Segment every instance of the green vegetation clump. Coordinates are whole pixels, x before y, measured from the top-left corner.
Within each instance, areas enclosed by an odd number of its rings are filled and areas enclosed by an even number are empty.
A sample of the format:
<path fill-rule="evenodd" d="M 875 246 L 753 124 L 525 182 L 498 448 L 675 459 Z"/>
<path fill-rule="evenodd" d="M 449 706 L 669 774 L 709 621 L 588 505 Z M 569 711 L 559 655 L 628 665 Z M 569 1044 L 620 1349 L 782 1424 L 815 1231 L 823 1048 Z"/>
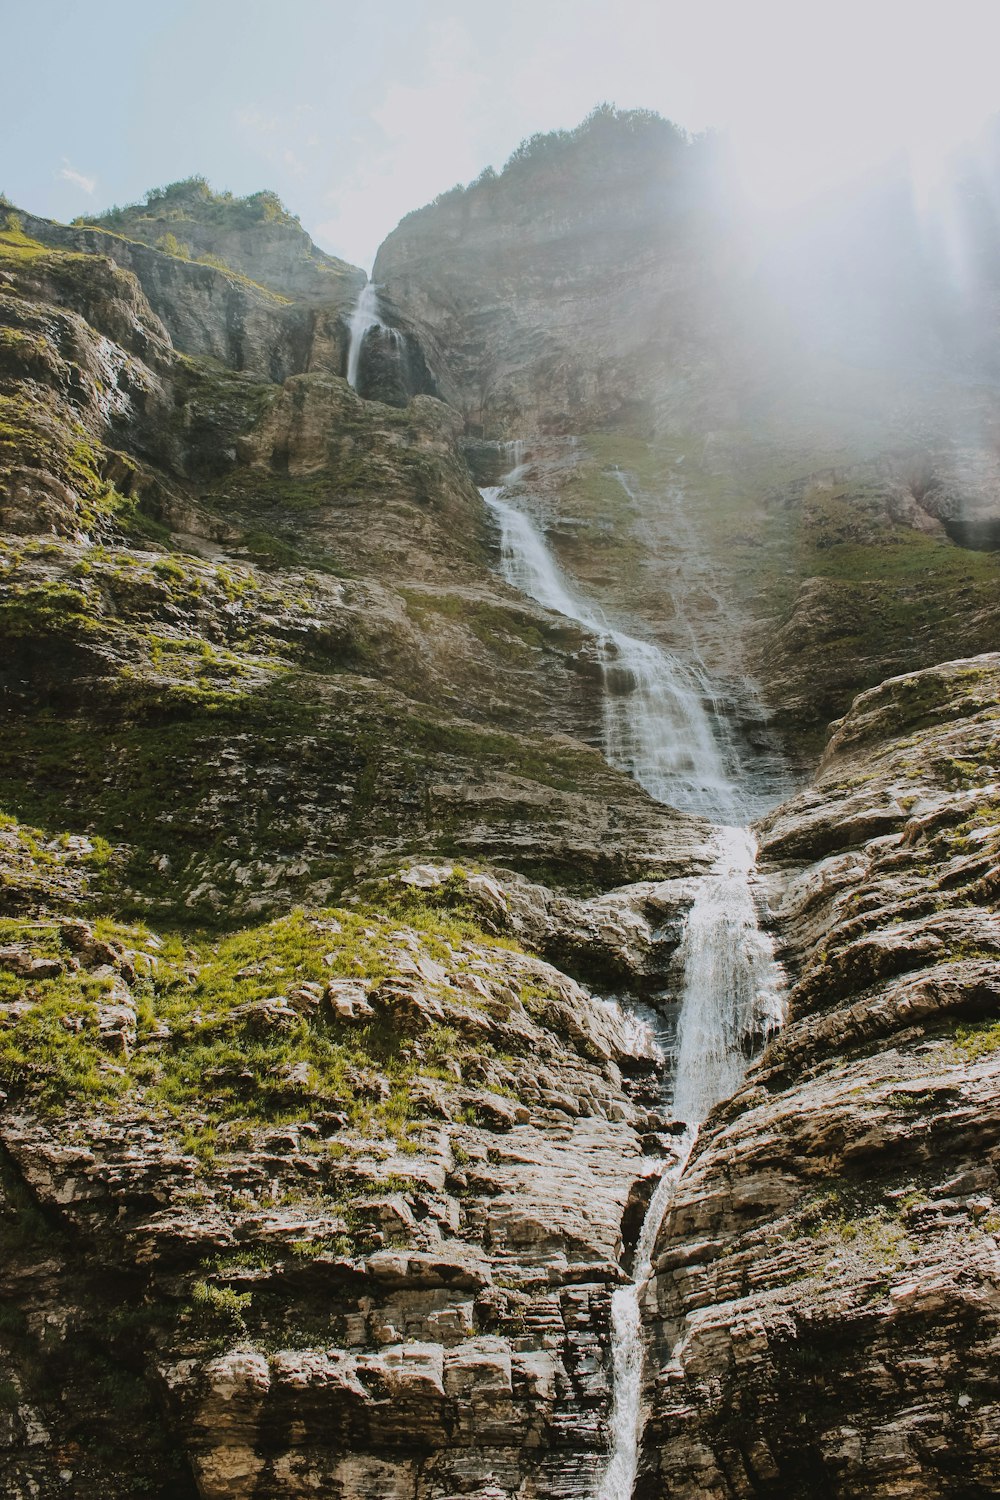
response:
<path fill-rule="evenodd" d="M 445 1063 L 468 1050 L 456 1029 L 428 1021 L 422 1046 L 414 1047 L 411 1026 L 397 1027 L 390 1009 L 347 1021 L 319 1000 L 329 980 L 362 980 L 369 986 L 408 970 L 421 954 L 460 973 L 468 944 L 509 947 L 483 932 L 460 902 L 457 885 L 436 904 L 403 887 L 345 908 L 291 911 L 287 916 L 220 937 L 188 929 L 156 934 L 144 926 L 104 918 L 92 922 L 95 941 L 124 954 L 129 974 L 126 1003 L 135 1009 L 135 1040 L 109 1048 L 101 1014 L 123 1003 L 119 978 L 74 965 L 57 920 L 0 919 L 0 948 L 24 950 L 43 962 L 37 978 L 0 965 L 0 1084 L 11 1098 L 48 1112 L 122 1108 L 168 1122 L 187 1149 L 209 1166 L 222 1146 L 223 1125 L 259 1126 L 298 1121 L 337 1111 L 362 1135 L 407 1138 L 421 1115 L 413 1092 L 421 1077 L 449 1079 Z M 308 995 L 308 1003 L 296 1009 L 295 995 Z M 493 1050 L 480 1042 L 477 1056 Z"/>
<path fill-rule="evenodd" d="M 1000 1021 L 984 1021 L 959 1025 L 956 1029 L 953 1046 L 958 1057 L 961 1061 L 974 1062 L 1000 1051 Z"/>
<path fill-rule="evenodd" d="M 0 599 L 0 638 L 10 642 L 27 639 L 43 640 L 49 638 L 75 639 L 88 635 L 95 627 L 90 600 L 84 591 L 59 582 L 15 585 Z"/>
<path fill-rule="evenodd" d="M 159 237 L 156 242 L 156 248 L 173 257 L 183 259 L 191 259 L 190 246 L 178 240 L 175 234 L 168 232 Z"/>
<path fill-rule="evenodd" d="M 5 204 L 0 204 L 0 262 L 32 262 L 43 258 L 51 253 L 43 244 L 25 234 L 19 216 L 7 210 Z"/>
<path fill-rule="evenodd" d="M 197 175 L 149 190 L 143 201 L 121 206 L 115 205 L 98 215 L 74 219 L 76 225 L 95 225 L 113 229 L 130 229 L 143 220 L 184 219 L 196 217 L 201 221 L 231 228 L 248 228 L 262 224 L 283 224 L 299 226 L 298 216 L 291 214 L 274 192 L 264 190 L 241 198 L 227 191 L 214 192 L 204 176 Z"/>
<path fill-rule="evenodd" d="M 815 1194 L 806 1205 L 801 1224 L 808 1236 L 835 1248 L 842 1247 L 855 1255 L 860 1269 L 868 1276 L 875 1276 L 877 1287 L 884 1290 L 886 1276 L 914 1252 L 915 1247 L 908 1235 L 909 1214 L 927 1202 L 927 1195 L 918 1184 L 909 1181 L 899 1186 L 874 1182 L 855 1185 L 836 1181 L 826 1190 Z"/>

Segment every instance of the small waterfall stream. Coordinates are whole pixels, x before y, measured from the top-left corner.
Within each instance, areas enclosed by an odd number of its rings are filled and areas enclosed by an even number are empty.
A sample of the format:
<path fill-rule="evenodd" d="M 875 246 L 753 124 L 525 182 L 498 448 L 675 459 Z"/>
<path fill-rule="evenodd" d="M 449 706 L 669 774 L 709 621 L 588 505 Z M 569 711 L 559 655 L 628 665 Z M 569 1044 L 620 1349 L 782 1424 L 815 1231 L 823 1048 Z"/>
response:
<path fill-rule="evenodd" d="M 678 1158 L 661 1177 L 645 1215 L 637 1244 L 631 1283 L 613 1293 L 611 1318 L 613 1391 L 610 1457 L 595 1500 L 630 1500 L 636 1476 L 644 1417 L 641 1398 L 642 1356 L 640 1297 L 650 1276 L 655 1245 L 677 1182 L 696 1141 L 698 1126 L 715 1104 L 735 1091 L 744 1075 L 748 1049 L 780 1025 L 784 1016 L 781 977 L 770 938 L 759 929 L 752 885 L 757 846 L 748 828 L 719 826 L 716 831 L 717 859 L 710 873 L 699 880 L 680 948 L 684 974 L 672 1102 L 674 1115 L 687 1123 Z"/>
<path fill-rule="evenodd" d="M 399 340 L 399 331 L 388 326 L 380 312 L 377 286 L 371 281 L 367 281 L 359 294 L 349 320 L 349 337 L 347 367 L 347 380 L 352 389 L 357 390 L 361 353 L 366 335 L 373 328 L 378 328 L 387 334 L 397 344 Z"/>
<path fill-rule="evenodd" d="M 782 978 L 770 938 L 760 930 L 753 887 L 757 844 L 744 822 L 755 802 L 734 784 L 713 724 L 725 726 L 725 707 L 695 649 L 688 661 L 616 629 L 598 606 L 583 598 L 565 577 L 533 521 L 506 498 L 505 489 L 522 477 L 523 467 L 516 468 L 498 485 L 480 490 L 499 527 L 504 579 L 544 606 L 575 621 L 594 637 L 604 675 L 603 740 L 608 761 L 631 774 L 655 799 L 713 819 L 716 860 L 710 872 L 698 880 L 679 951 L 684 973 L 672 1104 L 675 1117 L 687 1123 L 678 1159 L 662 1175 L 646 1212 L 635 1251 L 632 1281 L 613 1294 L 611 1324 L 613 1394 L 610 1456 L 596 1492 L 596 1500 L 630 1500 L 636 1478 L 643 1425 L 641 1295 L 650 1277 L 656 1242 L 675 1187 L 696 1140 L 698 1126 L 716 1102 L 736 1091 L 750 1055 L 783 1020 Z"/>

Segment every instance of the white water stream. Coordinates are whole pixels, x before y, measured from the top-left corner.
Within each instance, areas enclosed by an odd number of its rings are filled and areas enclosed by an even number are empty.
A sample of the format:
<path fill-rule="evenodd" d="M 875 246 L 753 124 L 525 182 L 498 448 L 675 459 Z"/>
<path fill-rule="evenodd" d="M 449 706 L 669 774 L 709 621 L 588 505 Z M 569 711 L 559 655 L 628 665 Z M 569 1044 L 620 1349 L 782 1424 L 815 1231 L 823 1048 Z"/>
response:
<path fill-rule="evenodd" d="M 632 1282 L 613 1294 L 611 1324 L 613 1394 L 610 1455 L 594 1500 L 630 1500 L 636 1477 L 644 1418 L 642 1402 L 643 1353 L 640 1300 L 650 1276 L 656 1242 L 676 1185 L 696 1138 L 698 1126 L 715 1104 L 738 1088 L 750 1054 L 783 1020 L 782 978 L 770 938 L 760 930 L 753 888 L 757 845 L 748 827 L 734 826 L 748 804 L 732 781 L 712 722 L 725 726 L 725 711 L 697 654 L 688 661 L 616 629 L 598 606 L 583 598 L 562 573 L 536 525 L 505 496 L 505 487 L 522 478 L 519 466 L 500 485 L 480 491 L 500 528 L 502 573 L 507 581 L 544 606 L 577 622 L 594 637 L 604 674 L 603 735 L 606 756 L 659 800 L 715 820 L 716 860 L 710 872 L 698 880 L 682 938 L 683 989 L 676 1052 L 672 1113 L 687 1124 L 678 1158 L 663 1174 L 649 1203 L 635 1251 Z"/>
<path fill-rule="evenodd" d="M 359 294 L 349 320 L 349 338 L 347 368 L 347 380 L 352 389 L 357 389 L 357 385 L 362 347 L 369 329 L 378 328 L 387 334 L 395 343 L 399 343 L 399 333 L 385 322 L 379 310 L 378 290 L 372 281 L 367 281 Z"/>
<path fill-rule="evenodd" d="M 644 1417 L 642 1402 L 643 1351 L 640 1300 L 650 1277 L 655 1246 L 677 1183 L 696 1140 L 698 1127 L 715 1103 L 733 1093 L 744 1076 L 748 1051 L 783 1022 L 782 978 L 770 938 L 759 927 L 752 886 L 757 846 L 748 828 L 719 826 L 716 831 L 718 857 L 710 873 L 699 879 L 694 901 L 687 916 L 681 948 L 684 975 L 674 1077 L 673 1114 L 688 1123 L 677 1160 L 664 1172 L 650 1201 L 637 1242 L 631 1283 L 613 1293 L 611 1324 L 613 1401 L 610 1425 L 611 1445 L 609 1461 L 596 1494 L 596 1500 L 630 1500 L 635 1482 Z"/>
<path fill-rule="evenodd" d="M 500 525 L 502 572 L 508 582 L 544 606 L 575 621 L 593 636 L 604 676 L 603 733 L 605 754 L 611 763 L 630 774 L 655 799 L 727 822 L 734 821 L 740 811 L 735 790 L 728 778 L 704 703 L 715 696 L 704 672 L 648 642 L 628 635 L 611 624 L 597 605 L 583 599 L 564 576 L 533 521 L 503 497 L 504 485 L 480 490 L 484 500 Z"/>

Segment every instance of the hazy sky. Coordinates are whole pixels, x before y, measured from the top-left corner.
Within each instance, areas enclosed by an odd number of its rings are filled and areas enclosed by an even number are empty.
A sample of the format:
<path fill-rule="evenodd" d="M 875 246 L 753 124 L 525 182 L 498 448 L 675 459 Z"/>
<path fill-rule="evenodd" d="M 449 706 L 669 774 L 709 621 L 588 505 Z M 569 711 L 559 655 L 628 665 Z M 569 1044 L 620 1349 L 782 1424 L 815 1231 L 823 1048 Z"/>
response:
<path fill-rule="evenodd" d="M 6 118 L 0 150 L 0 189 L 25 208 L 61 219 L 143 197 L 145 189 L 196 173 L 239 194 L 274 187 L 323 247 L 369 268 L 379 242 L 405 212 L 506 157 L 524 135 L 576 124 L 600 100 L 655 109 L 687 128 L 729 127 L 747 175 L 762 199 L 802 195 L 904 142 L 912 147 L 919 173 L 931 172 L 938 151 L 1000 108 L 1000 0 L 570 0 L 172 0 L 1 0 Z"/>

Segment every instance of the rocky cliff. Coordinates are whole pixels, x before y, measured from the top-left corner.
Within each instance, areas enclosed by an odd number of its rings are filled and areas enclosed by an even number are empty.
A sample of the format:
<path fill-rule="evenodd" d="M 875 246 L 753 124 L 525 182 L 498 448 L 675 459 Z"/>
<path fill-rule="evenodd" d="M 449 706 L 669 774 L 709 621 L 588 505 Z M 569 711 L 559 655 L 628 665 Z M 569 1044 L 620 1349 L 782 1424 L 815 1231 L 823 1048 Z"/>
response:
<path fill-rule="evenodd" d="M 0 209 L 0 1091 L 0 1489 L 7 1496 L 337 1497 L 341 1500 L 592 1500 L 606 1465 L 613 1405 L 611 1299 L 628 1278 L 654 1184 L 679 1172 L 641 1297 L 644 1407 L 636 1496 L 984 1496 L 997 1492 L 995 1076 L 998 965 L 996 420 L 985 340 L 972 347 L 955 319 L 931 370 L 858 355 L 864 297 L 839 302 L 848 348 L 793 347 L 762 274 L 750 299 L 712 144 L 690 145 L 664 121 L 601 110 L 582 129 L 527 144 L 508 167 L 406 219 L 379 253 L 385 329 L 367 339 L 356 392 L 344 378 L 359 271 L 323 255 L 270 193 L 236 201 L 195 180 L 71 227 Z M 694 670 L 724 765 L 762 817 L 755 910 L 778 944 L 789 986 L 788 1023 L 704 1124 L 683 1173 L 684 1127 L 669 1106 L 670 1061 L 690 957 L 686 921 L 718 850 L 708 822 L 654 800 L 607 758 L 609 713 L 642 687 L 592 630 L 504 583 L 498 535 L 476 487 L 518 465 L 507 490 L 588 606 Z"/>
<path fill-rule="evenodd" d="M 688 590 L 689 612 L 734 681 L 748 672 L 759 682 L 791 757 L 818 752 L 827 721 L 845 712 L 854 694 L 895 673 L 999 645 L 995 557 L 997 508 L 996 347 L 996 297 L 992 229 L 976 209 L 997 175 L 994 153 L 955 176 L 945 220 L 962 240 L 970 271 L 958 296 L 944 248 L 914 211 L 908 185 L 894 178 L 813 208 L 776 234 L 747 214 L 727 179 L 723 149 L 711 140 L 687 141 L 663 120 L 602 107 L 577 129 L 527 141 L 499 174 L 489 173 L 405 218 L 380 249 L 373 275 L 421 335 L 439 389 L 463 414 L 469 436 L 524 440 L 535 450 L 575 441 L 578 455 L 567 485 L 550 487 L 557 537 L 570 566 L 598 579 L 607 597 L 643 616 L 673 608 L 678 556 L 696 549 L 710 564 L 715 590 Z"/>
<path fill-rule="evenodd" d="M 492 573 L 485 512 L 460 454 L 455 414 L 425 396 L 401 410 L 362 400 L 287 337 L 303 310 L 214 268 L 90 229 L 68 230 L 9 213 L 3 233 L 3 687 L 5 704 L 0 1066 L 4 1097 L 4 1484 L 8 1493 L 229 1494 L 322 1483 L 344 1494 L 384 1494 L 390 1445 L 401 1486 L 440 1448 L 441 1494 L 494 1449 L 512 1473 L 554 1464 L 548 1432 L 584 1475 L 600 1450 L 608 1390 L 600 1356 L 624 1207 L 638 1169 L 669 1150 L 649 1036 L 570 977 L 657 985 L 677 944 L 685 886 L 664 906 L 654 883 L 705 867 L 705 826 L 656 805 L 598 753 L 599 687 L 582 633 L 518 597 Z M 608 901 L 598 893 L 627 879 L 647 881 Z M 289 1444 L 313 1403 L 317 1428 Z M 485 858 L 507 873 L 475 874 Z"/>
<path fill-rule="evenodd" d="M 765 819 L 761 834 L 794 982 L 786 1024 L 736 1096 L 710 1118 L 664 1223 L 646 1310 L 653 1360 L 645 1467 L 636 1494 L 700 1496 L 987 1496 L 998 1484 L 996 1345 L 998 1304 L 997 1111 L 1000 849 L 997 791 L 1000 658 L 990 654 L 893 679 L 860 697 L 834 733 L 813 786 Z"/>

